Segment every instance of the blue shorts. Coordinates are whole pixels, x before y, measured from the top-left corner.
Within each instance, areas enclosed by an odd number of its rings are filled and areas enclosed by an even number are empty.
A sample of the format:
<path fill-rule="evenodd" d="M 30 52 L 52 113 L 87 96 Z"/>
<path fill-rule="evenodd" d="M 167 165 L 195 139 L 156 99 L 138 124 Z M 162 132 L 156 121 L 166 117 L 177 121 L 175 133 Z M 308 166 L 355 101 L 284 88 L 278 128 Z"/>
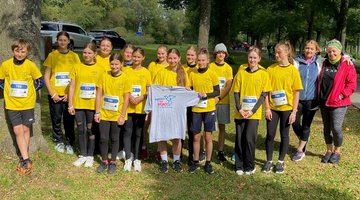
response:
<path fill-rule="evenodd" d="M 192 129 L 193 132 L 196 133 L 200 133 L 201 131 L 202 125 L 204 122 L 204 131 L 207 132 L 211 132 L 216 130 L 216 112 L 214 111 L 210 111 L 212 112 L 205 112 L 201 113 L 193 112 Z"/>

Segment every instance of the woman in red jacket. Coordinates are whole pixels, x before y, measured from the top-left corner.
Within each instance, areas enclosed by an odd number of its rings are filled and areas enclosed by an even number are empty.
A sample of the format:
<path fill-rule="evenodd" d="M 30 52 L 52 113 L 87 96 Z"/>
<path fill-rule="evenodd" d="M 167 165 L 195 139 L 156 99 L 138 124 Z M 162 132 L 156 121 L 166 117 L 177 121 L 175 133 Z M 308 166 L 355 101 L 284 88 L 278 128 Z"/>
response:
<path fill-rule="evenodd" d="M 326 52 L 327 50 L 328 59 L 323 64 L 319 77 L 319 82 L 318 89 L 320 104 L 322 119 L 324 126 L 324 137 L 327 147 L 327 152 L 320 161 L 324 163 L 332 163 L 337 164 L 340 160 L 340 151 L 343 139 L 342 126 L 347 108 L 351 103 L 350 97 L 356 89 L 357 80 L 355 66 L 346 62 L 341 54 L 342 46 L 338 40 L 333 39 L 327 43 Z"/>

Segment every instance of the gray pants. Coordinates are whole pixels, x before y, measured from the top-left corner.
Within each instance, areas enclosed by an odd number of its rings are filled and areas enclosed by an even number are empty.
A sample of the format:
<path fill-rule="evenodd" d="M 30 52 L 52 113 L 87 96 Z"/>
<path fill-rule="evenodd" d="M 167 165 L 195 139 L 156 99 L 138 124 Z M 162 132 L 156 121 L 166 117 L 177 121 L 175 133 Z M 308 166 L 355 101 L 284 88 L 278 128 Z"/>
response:
<path fill-rule="evenodd" d="M 347 107 L 339 107 L 335 108 L 331 107 L 328 107 L 322 104 L 320 107 L 323 124 L 323 129 L 324 137 L 326 144 L 333 144 L 337 147 L 341 147 L 342 145 L 343 139 L 342 126 L 347 109 Z"/>

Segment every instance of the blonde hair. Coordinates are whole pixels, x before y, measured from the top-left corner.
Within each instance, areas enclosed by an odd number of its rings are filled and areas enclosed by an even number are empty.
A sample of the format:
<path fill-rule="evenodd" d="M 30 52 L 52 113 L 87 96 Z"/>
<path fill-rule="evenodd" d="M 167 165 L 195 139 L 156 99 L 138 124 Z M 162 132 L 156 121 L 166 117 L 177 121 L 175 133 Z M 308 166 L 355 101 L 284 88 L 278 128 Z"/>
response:
<path fill-rule="evenodd" d="M 168 51 L 168 47 L 165 45 L 162 44 L 158 46 L 160 47 L 157 48 L 157 53 L 158 51 L 158 50 L 163 48 L 167 53 Z M 158 57 L 155 61 L 157 64 L 159 61 Z M 168 52 L 167 55 L 169 54 Z"/>
<path fill-rule="evenodd" d="M 294 62 L 294 60 L 292 56 L 293 56 L 294 50 L 292 46 L 289 41 L 285 40 L 287 41 L 280 41 L 280 42 L 276 44 L 275 49 L 280 48 L 283 50 L 288 51 L 289 55 L 288 54 L 288 59 L 289 63 L 293 64 Z"/>
<path fill-rule="evenodd" d="M 259 47 L 255 46 L 251 46 L 250 48 L 249 46 L 248 52 L 248 56 L 251 52 L 255 52 L 261 59 L 261 51 Z"/>
<path fill-rule="evenodd" d="M 314 40 L 307 40 L 305 43 L 304 49 L 308 44 L 311 44 L 315 46 L 317 52 L 321 52 L 321 49 L 318 43 Z"/>
<path fill-rule="evenodd" d="M 185 71 L 181 65 L 180 61 L 179 61 L 176 67 L 176 71 L 175 71 L 177 74 L 177 85 L 180 86 L 186 86 L 186 76 Z M 172 49 L 169 49 L 167 53 L 168 55 L 172 53 L 177 55 L 177 56 L 181 57 L 181 55 L 178 49 L 174 48 L 170 48 Z"/>

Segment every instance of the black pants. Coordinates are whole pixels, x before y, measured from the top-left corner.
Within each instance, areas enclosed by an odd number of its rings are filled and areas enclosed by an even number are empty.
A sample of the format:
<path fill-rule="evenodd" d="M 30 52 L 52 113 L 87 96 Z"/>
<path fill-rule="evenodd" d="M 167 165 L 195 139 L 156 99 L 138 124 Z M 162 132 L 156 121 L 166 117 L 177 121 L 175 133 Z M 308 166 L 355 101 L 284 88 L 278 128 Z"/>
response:
<path fill-rule="evenodd" d="M 49 106 L 50 114 L 52 125 L 52 131 L 53 129 L 52 136 L 53 140 L 55 143 L 59 143 L 63 142 L 67 145 L 73 145 L 75 140 L 74 121 L 74 116 L 69 114 L 68 111 L 68 102 L 63 102 L 61 101 L 56 103 L 52 100 L 50 95 L 48 95 Z M 65 132 L 65 141 L 64 141 L 61 123 L 62 119 Z"/>
<path fill-rule="evenodd" d="M 111 144 L 112 148 L 111 155 L 111 160 L 115 162 L 117 154 L 118 153 L 119 143 L 120 127 L 117 123 L 116 121 L 107 121 L 101 120 L 99 124 L 100 132 L 100 151 L 103 162 L 104 161 L 108 159 L 109 145 L 109 141 L 111 138 Z"/>
<path fill-rule="evenodd" d="M 289 142 L 289 131 L 290 127 L 289 122 L 289 117 L 291 113 L 291 111 L 277 111 L 271 110 L 272 114 L 272 119 L 271 121 L 267 120 L 267 126 L 266 145 L 266 149 L 267 161 L 272 161 L 273 156 L 274 144 L 274 139 L 276 134 L 276 130 L 278 122 L 280 121 L 280 127 L 279 125 L 280 133 L 280 137 L 281 139 L 280 144 L 280 148 L 278 160 L 283 161 L 288 150 Z"/>
<path fill-rule="evenodd" d="M 236 136 L 235 145 L 235 166 L 236 170 L 251 171 L 255 168 L 255 151 L 257 136 L 259 121 L 260 120 L 250 119 L 246 119 L 238 120 L 240 119 L 235 119 Z"/>
<path fill-rule="evenodd" d="M 192 123 L 192 115 L 193 115 L 192 111 L 192 107 L 187 107 L 187 125 L 188 141 L 188 151 L 189 155 L 188 159 L 190 160 L 193 160 L 194 152 L 193 144 L 194 138 L 194 134 L 192 130 L 191 131 Z"/>
<path fill-rule="evenodd" d="M 75 112 L 75 118 L 77 126 L 78 132 L 78 136 L 80 151 L 80 155 L 85 156 L 93 156 L 94 152 L 95 144 L 95 136 L 92 131 L 92 126 L 94 122 L 93 117 L 94 119 L 94 110 L 80 109 L 76 109 Z"/>
<path fill-rule="evenodd" d="M 125 123 L 124 126 L 124 147 L 126 156 L 126 160 L 130 158 L 131 151 L 134 155 L 134 160 L 139 159 L 139 154 L 140 154 L 143 136 L 143 130 L 145 119 L 146 114 L 140 114 L 130 113 L 132 114 L 128 114 L 128 118 Z"/>
<path fill-rule="evenodd" d="M 294 131 L 298 138 L 303 141 L 308 141 L 308 140 L 310 133 L 310 127 L 319 104 L 317 100 L 311 100 L 307 101 L 299 101 L 297 114 L 296 115 L 296 119 L 294 123 L 292 125 Z"/>

